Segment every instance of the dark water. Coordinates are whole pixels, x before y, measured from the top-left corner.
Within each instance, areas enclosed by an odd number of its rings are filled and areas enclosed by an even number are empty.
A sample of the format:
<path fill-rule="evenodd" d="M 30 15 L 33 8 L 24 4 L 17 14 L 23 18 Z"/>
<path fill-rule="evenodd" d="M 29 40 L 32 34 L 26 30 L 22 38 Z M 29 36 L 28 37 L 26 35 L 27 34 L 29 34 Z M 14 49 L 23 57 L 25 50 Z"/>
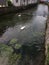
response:
<path fill-rule="evenodd" d="M 11 14 L 6 15 L 1 17 L 0 20 L 0 43 L 9 44 L 12 39 L 13 41 L 13 39 L 17 41 L 17 43 L 21 45 L 21 48 L 16 50 L 18 51 L 18 52 L 22 54 L 24 61 L 23 59 L 23 63 L 25 60 L 25 56 L 28 55 L 29 55 L 29 57 L 33 59 L 34 58 L 39 55 L 40 55 L 39 52 L 43 49 L 44 41 L 45 31 L 46 23 L 48 12 L 48 7 L 49 6 L 40 4 L 35 8 L 33 8 L 29 10 L 27 10 L 21 13 Z M 30 65 L 29 64 L 26 63 L 26 65 Z M 24 65 L 22 64 L 24 63 L 20 64 L 20 65 Z M 34 63 L 30 64 L 31 65 L 34 65 L 32 64 Z M 32 62 L 32 60 L 29 61 Z"/>

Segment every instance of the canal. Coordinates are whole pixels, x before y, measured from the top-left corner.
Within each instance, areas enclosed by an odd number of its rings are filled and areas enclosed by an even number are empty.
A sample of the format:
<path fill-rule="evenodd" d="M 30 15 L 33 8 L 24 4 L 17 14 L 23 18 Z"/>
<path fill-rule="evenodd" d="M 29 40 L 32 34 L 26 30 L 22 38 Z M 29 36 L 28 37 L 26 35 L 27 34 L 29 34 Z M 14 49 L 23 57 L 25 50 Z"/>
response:
<path fill-rule="evenodd" d="M 15 40 L 15 43 L 20 47 L 13 50 L 15 51 L 13 53 L 19 54 L 20 52 L 22 56 L 21 60 L 17 63 L 17 65 L 21 64 L 19 65 L 40 65 L 40 62 L 36 62 L 40 59 L 42 58 L 38 58 L 37 60 L 37 57 L 41 57 L 41 55 L 40 54 L 44 51 L 42 51 L 44 47 L 44 41 L 45 37 L 44 39 L 45 35 L 46 23 L 48 12 L 48 6 L 43 4 L 38 4 L 40 5 L 36 5 L 38 6 L 34 8 L 32 7 L 33 8 L 19 13 L 10 14 L 3 16 L 0 17 L 0 43 L 4 43 L 5 44 L 10 45 L 11 41 Z M 14 43 L 13 41 L 12 43 Z M 30 59 L 27 59 L 28 58 Z M 36 63 L 38 64 L 35 64 Z"/>

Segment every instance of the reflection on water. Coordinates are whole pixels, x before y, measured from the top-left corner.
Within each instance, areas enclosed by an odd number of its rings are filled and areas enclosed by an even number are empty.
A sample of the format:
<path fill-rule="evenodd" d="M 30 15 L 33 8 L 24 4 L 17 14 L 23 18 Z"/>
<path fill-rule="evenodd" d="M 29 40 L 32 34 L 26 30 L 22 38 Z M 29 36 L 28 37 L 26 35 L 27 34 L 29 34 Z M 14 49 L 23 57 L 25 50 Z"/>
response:
<path fill-rule="evenodd" d="M 42 36 L 42 33 L 44 33 L 44 30 L 45 30 L 45 24 L 46 22 L 45 22 L 46 18 L 40 16 L 35 16 L 36 17 L 28 16 L 29 17 L 29 20 L 26 15 L 21 15 L 24 16 L 24 17 L 21 17 L 21 18 L 14 17 L 14 19 L 12 21 L 15 22 L 15 25 L 9 27 L 9 26 L 6 26 L 6 29 L 3 35 L 1 36 L 0 41 L 2 40 L 2 42 L 5 42 L 5 43 L 12 39 L 12 38 L 17 38 L 18 40 L 21 41 L 22 44 L 23 42 L 30 42 L 33 41 L 34 38 L 39 37 L 41 32 L 41 33 Z M 18 21 L 21 21 L 16 23 L 17 19 Z M 17 18 L 16 20 L 15 18 Z M 26 19 L 24 19 L 25 17 Z M 16 15 L 17 16 L 17 15 Z M 31 19 L 30 19 L 31 18 Z M 43 18 L 43 19 L 42 18 Z M 42 19 L 42 20 L 41 20 Z M 5 23 L 6 24 L 6 23 Z"/>
<path fill-rule="evenodd" d="M 46 17 L 48 14 L 48 6 L 44 5 L 45 4 L 41 5 L 42 4 L 38 5 L 37 12 L 36 10 L 36 15 L 38 15 Z M 42 10 L 42 11 L 41 12 L 41 10 Z"/>
<path fill-rule="evenodd" d="M 21 61 L 19 58 L 20 62 L 19 60 L 17 65 L 20 65 L 18 64 L 23 65 L 33 65 L 33 60 L 37 57 L 39 53 L 43 48 L 44 38 L 45 34 L 45 30 L 47 17 L 44 17 L 43 18 L 43 13 L 47 16 L 47 12 L 49 11 L 46 10 L 47 6 L 43 5 L 40 4 L 40 6 L 39 4 L 37 8 L 33 10 L 33 9 L 25 11 L 22 13 L 12 14 L 1 17 L 0 24 L 0 43 L 2 43 L 7 44 L 11 46 L 12 46 L 13 49 L 14 50 L 13 53 L 20 54 L 21 54 L 22 58 L 21 56 Z M 11 43 L 15 43 L 14 44 L 14 47 L 13 44 L 11 45 Z M 43 10 L 44 7 L 46 9 Z M 38 15 L 41 14 L 42 16 Z M 45 11 L 46 13 L 46 14 L 44 13 Z M 35 12 L 36 15 L 34 15 Z M 14 42 L 13 41 L 14 38 Z M 42 9 L 42 12 L 41 10 Z"/>

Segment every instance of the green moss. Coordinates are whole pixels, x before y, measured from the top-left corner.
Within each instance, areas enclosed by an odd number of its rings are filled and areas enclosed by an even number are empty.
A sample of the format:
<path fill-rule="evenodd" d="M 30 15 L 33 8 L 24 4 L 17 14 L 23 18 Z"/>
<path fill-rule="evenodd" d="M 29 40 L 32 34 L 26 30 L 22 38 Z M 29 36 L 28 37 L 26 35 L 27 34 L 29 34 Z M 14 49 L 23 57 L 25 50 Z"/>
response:
<path fill-rule="evenodd" d="M 7 56 L 8 58 L 8 65 L 16 65 L 17 61 L 18 60 L 22 58 L 20 57 L 22 57 L 20 53 L 18 54 L 14 53 L 13 55 L 12 51 L 13 53 L 13 48 L 10 46 L 4 44 L 0 44 L 0 57 L 3 56 L 6 58 Z M 19 48 L 21 45 L 17 45 L 17 43 L 15 47 Z M 13 40 L 12 41 L 13 43 Z M 14 41 L 15 41 L 15 40 L 14 39 Z"/>
<path fill-rule="evenodd" d="M 12 54 L 13 50 L 12 47 L 8 46 L 4 44 L 0 44 L 0 57 L 1 55 L 4 56 L 8 56 L 11 52 Z"/>
<path fill-rule="evenodd" d="M 17 43 L 17 39 L 12 39 L 10 42 L 10 44 L 14 44 Z"/>
<path fill-rule="evenodd" d="M 17 49 L 21 48 L 22 45 L 21 44 L 17 42 L 17 39 L 13 39 L 9 41 L 11 42 L 9 44 L 16 49 Z"/>
<path fill-rule="evenodd" d="M 18 54 L 14 53 L 16 54 L 11 54 L 9 57 L 9 62 L 8 60 L 9 65 L 16 65 L 17 61 L 17 60 L 21 59 L 21 54 Z"/>
<path fill-rule="evenodd" d="M 15 47 L 17 49 L 21 48 L 21 44 L 16 44 Z"/>

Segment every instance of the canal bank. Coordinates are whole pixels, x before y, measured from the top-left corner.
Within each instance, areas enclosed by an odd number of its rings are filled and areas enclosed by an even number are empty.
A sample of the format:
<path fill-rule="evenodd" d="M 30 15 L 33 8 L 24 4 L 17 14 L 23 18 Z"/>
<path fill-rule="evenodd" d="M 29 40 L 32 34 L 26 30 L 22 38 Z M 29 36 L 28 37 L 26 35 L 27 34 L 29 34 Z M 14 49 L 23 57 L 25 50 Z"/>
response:
<path fill-rule="evenodd" d="M 15 7 L 14 6 L 10 7 L 0 7 L 0 15 L 2 15 L 12 13 L 16 13 L 21 12 L 25 10 L 30 9 L 33 7 L 33 8 L 37 7 L 38 3 L 34 4 L 32 4 L 27 6 Z"/>
<path fill-rule="evenodd" d="M 45 65 L 49 65 L 49 14 L 48 17 L 46 27 L 46 31 L 45 42 L 45 54 L 46 58 Z"/>

